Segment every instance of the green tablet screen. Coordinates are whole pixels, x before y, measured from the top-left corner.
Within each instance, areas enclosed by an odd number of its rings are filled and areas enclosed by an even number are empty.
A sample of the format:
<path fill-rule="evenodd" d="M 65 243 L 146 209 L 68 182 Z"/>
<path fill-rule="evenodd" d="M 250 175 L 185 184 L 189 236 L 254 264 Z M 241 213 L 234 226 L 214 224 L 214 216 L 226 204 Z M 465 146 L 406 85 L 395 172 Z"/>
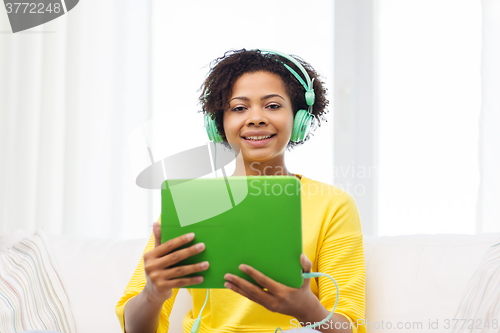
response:
<path fill-rule="evenodd" d="M 239 270 L 238 266 L 243 263 L 251 266 L 276 281 L 294 288 L 299 288 L 303 282 L 300 258 L 302 247 L 300 180 L 294 176 L 237 176 L 231 177 L 166 180 L 162 185 L 161 238 L 162 244 L 168 240 L 190 232 L 195 232 L 195 240 L 182 247 L 187 247 L 199 242 L 204 242 L 206 247 L 203 252 L 182 261 L 173 266 L 185 265 L 209 261 L 209 269 L 192 275 L 201 275 L 205 278 L 201 284 L 193 285 L 186 288 L 224 288 L 224 275 L 229 272 L 255 283 L 253 279 Z"/>

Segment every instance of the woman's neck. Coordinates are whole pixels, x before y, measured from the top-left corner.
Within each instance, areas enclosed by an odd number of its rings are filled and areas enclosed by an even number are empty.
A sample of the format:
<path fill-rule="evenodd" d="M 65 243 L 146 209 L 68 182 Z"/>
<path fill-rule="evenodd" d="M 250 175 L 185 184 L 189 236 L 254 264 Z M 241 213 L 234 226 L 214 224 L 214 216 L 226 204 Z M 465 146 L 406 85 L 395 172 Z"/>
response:
<path fill-rule="evenodd" d="M 245 159 L 244 163 L 236 163 L 236 167 L 234 172 L 232 176 L 284 176 L 295 176 L 294 174 L 288 171 L 284 163 L 277 164 L 266 162 L 246 161 Z"/>

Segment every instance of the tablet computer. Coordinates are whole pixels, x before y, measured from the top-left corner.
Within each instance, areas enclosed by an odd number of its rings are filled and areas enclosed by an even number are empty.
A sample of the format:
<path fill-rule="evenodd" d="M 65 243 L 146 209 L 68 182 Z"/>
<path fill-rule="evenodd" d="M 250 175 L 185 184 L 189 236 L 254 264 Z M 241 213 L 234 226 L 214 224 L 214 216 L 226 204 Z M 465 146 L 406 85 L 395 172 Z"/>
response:
<path fill-rule="evenodd" d="M 205 251 L 184 260 L 173 266 L 186 265 L 207 261 L 211 264 L 206 271 L 191 274 L 186 276 L 202 275 L 205 279 L 201 284 L 192 285 L 186 288 L 224 288 L 224 274 L 231 273 L 246 279 L 252 283 L 256 283 L 253 279 L 238 268 L 241 263 L 250 265 L 275 281 L 297 289 L 303 284 L 300 256 L 302 250 L 301 201 L 300 180 L 294 176 L 235 176 L 228 177 L 166 180 L 162 185 L 161 194 L 162 201 L 161 210 L 161 243 L 190 232 L 196 233 L 194 240 L 181 248 L 187 247 L 199 242 L 205 242 Z"/>

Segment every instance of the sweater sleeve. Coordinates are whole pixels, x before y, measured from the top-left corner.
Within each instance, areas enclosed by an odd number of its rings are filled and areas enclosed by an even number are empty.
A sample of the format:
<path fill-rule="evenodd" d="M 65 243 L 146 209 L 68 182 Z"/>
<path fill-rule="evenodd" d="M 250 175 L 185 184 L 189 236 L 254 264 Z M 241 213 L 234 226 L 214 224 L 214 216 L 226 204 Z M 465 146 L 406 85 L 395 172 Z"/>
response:
<path fill-rule="evenodd" d="M 115 308 L 115 311 L 118 317 L 123 332 L 125 332 L 125 322 L 124 313 L 127 302 L 142 291 L 146 283 L 146 280 L 144 268 L 143 256 L 142 256 L 138 265 L 122 296 L 119 300 Z M 169 328 L 169 317 L 173 307 L 173 305 L 179 289 L 174 288 L 172 297 L 164 302 L 160 316 L 159 325 L 156 333 L 167 333 Z M 143 253 L 143 254 L 154 249 L 155 243 L 154 235 L 153 232 Z M 162 223 L 159 218 L 158 222 Z"/>
<path fill-rule="evenodd" d="M 366 328 L 364 324 L 365 306 L 365 268 L 363 244 L 363 236 L 357 207 L 355 201 L 349 193 L 343 192 L 336 201 L 332 219 L 322 234 L 323 238 L 318 255 L 318 271 L 332 276 L 338 284 L 339 292 L 339 300 L 335 313 L 341 314 L 349 320 L 353 333 L 366 333 Z M 324 276 L 318 279 L 319 293 L 319 299 L 323 306 L 330 311 L 334 308 L 337 293 L 334 282 Z"/>

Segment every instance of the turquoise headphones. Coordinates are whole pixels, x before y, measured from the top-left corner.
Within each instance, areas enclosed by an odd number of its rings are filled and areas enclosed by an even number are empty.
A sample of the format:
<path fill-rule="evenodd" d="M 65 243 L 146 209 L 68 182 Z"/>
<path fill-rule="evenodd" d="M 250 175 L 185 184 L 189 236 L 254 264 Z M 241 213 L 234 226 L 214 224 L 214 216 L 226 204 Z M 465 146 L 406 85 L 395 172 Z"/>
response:
<path fill-rule="evenodd" d="M 286 64 L 282 63 L 297 79 L 304 87 L 306 91 L 305 96 L 306 102 L 308 106 L 308 110 L 300 110 L 296 113 L 291 137 L 291 141 L 296 142 L 304 140 L 309 133 L 313 118 L 312 111 L 312 107 L 315 101 L 315 95 L 313 87 L 313 80 L 311 80 L 307 72 L 299 62 L 290 56 L 286 54 L 277 51 L 260 49 L 260 51 L 265 53 L 276 54 L 287 59 L 296 65 L 301 71 L 306 79 L 307 83 L 301 78 L 299 74 Z M 205 113 L 204 122 L 204 127 L 205 127 L 210 141 L 217 143 L 223 142 L 223 139 L 217 129 L 215 121 L 206 114 Z"/>

